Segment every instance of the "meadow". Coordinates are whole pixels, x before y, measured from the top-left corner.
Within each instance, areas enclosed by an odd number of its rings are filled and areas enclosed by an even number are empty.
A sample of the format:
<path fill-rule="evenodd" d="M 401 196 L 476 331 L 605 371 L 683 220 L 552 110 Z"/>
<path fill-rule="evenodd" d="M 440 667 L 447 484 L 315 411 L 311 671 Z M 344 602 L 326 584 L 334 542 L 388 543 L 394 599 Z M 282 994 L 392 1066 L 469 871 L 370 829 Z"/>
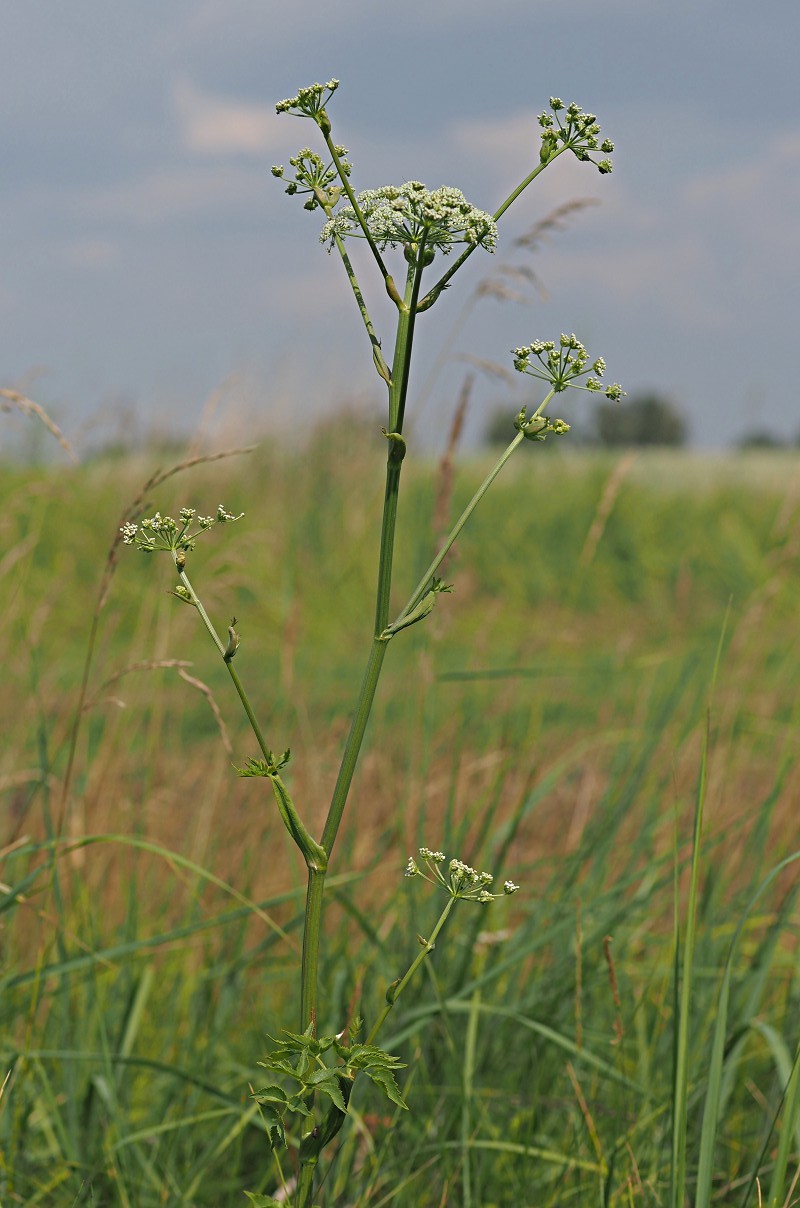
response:
<path fill-rule="evenodd" d="M 444 572 L 455 591 L 390 649 L 328 884 L 320 974 L 323 1033 L 376 1010 L 437 916 L 431 893 L 402 875 L 408 857 L 424 844 L 514 879 L 521 891 L 482 910 L 465 902 L 392 1015 L 382 1044 L 408 1064 L 398 1077 L 413 1111 L 396 1110 L 359 1083 L 350 1106 L 355 1126 L 342 1139 L 318 1197 L 322 1205 L 395 1206 L 780 1205 L 792 1203 L 800 1133 L 796 1068 L 800 991 L 796 960 L 798 748 L 797 600 L 800 466 L 797 454 L 563 453 L 532 445 L 507 467 L 452 551 Z M 191 609 L 173 597 L 170 566 L 114 546 L 121 517 L 163 458 L 153 453 L 100 458 L 74 469 L 4 466 L 0 482 L 0 623 L 3 645 L 0 874 L 0 1205 L 224 1205 L 246 1202 L 241 1190 L 275 1194 L 277 1174 L 254 1098 L 268 1037 L 293 1024 L 306 871 L 262 782 L 236 778 L 232 766 L 257 753 L 226 674 Z M 242 646 L 236 662 L 276 750 L 293 749 L 288 779 L 316 828 L 324 819 L 370 632 L 385 441 L 376 422 L 339 418 L 297 451 L 267 441 L 252 451 L 188 466 L 142 497 L 142 508 L 245 511 L 237 527 L 191 556 L 205 604 L 223 630 L 235 613 Z M 407 468 L 395 563 L 396 599 L 404 598 L 490 463 L 474 454 L 449 477 L 423 458 Z"/>

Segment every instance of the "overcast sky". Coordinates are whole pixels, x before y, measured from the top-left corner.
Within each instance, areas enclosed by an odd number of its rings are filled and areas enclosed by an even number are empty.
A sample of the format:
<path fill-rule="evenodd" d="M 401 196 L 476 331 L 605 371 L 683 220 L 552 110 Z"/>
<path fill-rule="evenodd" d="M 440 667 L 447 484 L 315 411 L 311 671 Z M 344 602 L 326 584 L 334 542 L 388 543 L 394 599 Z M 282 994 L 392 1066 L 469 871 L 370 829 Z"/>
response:
<path fill-rule="evenodd" d="M 319 213 L 308 214 L 268 171 L 315 137 L 313 124 L 275 115 L 274 103 L 308 83 L 336 76 L 343 82 L 330 107 L 335 139 L 350 148 L 356 189 L 413 179 L 459 186 L 476 206 L 492 211 L 536 161 L 539 113 L 553 94 L 593 112 L 617 146 L 610 178 L 562 156 L 504 218 L 496 260 L 481 252 L 418 328 L 420 360 L 408 410 L 472 288 L 498 263 L 520 258 L 510 243 L 563 201 L 598 198 L 528 261 L 547 290 L 524 305 L 483 301 L 452 345 L 453 356 L 433 382 L 420 431 L 444 430 L 466 369 L 460 353 L 511 365 L 510 348 L 573 329 L 631 393 L 656 388 L 682 405 L 700 446 L 724 445 L 755 426 L 795 438 L 800 428 L 794 361 L 800 302 L 800 5 L 794 0 L 405 0 L 401 5 L 372 0 L 70 0 L 5 0 L 0 113 L 0 385 L 21 388 L 84 444 L 91 416 L 113 428 L 113 409 L 134 411 L 140 432 L 155 422 L 196 427 L 208 396 L 221 386 L 220 412 L 239 417 L 243 400 L 272 423 L 298 423 L 348 398 L 383 400 L 341 265 L 318 244 Z M 510 391 L 482 375 L 474 395 L 473 426 Z M 386 345 L 392 318 L 366 262 L 359 261 Z"/>

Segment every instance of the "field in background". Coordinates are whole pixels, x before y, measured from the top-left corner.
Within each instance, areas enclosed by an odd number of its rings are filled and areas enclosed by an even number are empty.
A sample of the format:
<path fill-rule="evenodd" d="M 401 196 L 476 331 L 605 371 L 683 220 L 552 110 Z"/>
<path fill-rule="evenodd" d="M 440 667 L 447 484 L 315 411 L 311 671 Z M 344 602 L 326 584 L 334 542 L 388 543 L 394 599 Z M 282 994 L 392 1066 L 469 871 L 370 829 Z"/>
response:
<path fill-rule="evenodd" d="M 401 878 L 407 855 L 423 843 L 519 882 L 521 893 L 484 913 L 465 905 L 440 941 L 427 975 L 397 1009 L 384 1044 L 404 1055 L 412 1112 L 397 1121 L 370 1095 L 355 1096 L 360 1117 L 323 1192 L 325 1205 L 667 1204 L 674 1007 L 672 998 L 675 825 L 682 904 L 709 699 L 710 749 L 690 1065 L 688 1173 L 692 1184 L 721 970 L 746 904 L 761 880 L 798 843 L 798 625 L 800 458 L 790 453 L 705 458 L 690 454 L 559 455 L 521 448 L 459 542 L 444 576 L 456 586 L 428 620 L 393 640 L 333 871 L 321 1028 L 339 1030 L 354 1012 L 370 1017 L 438 912 L 424 885 Z M 232 773 L 255 750 L 224 670 L 192 611 L 173 598 L 169 561 L 122 548 L 101 613 L 67 799 L 62 794 L 89 635 L 117 519 L 159 462 L 143 455 L 64 470 L 5 469 L 0 482 L 0 629 L 5 657 L 0 699 L 2 836 L 0 1055 L 8 1079 L 0 1106 L 0 1204 L 232 1204 L 277 1182 L 249 1092 L 268 1033 L 292 1025 L 304 876 L 262 784 Z M 384 440 L 330 425 L 300 454 L 269 447 L 185 470 L 148 496 L 146 512 L 225 505 L 246 518 L 202 542 L 186 569 L 220 630 L 236 615 L 242 643 L 236 662 L 274 749 L 292 748 L 289 780 L 300 807 L 322 822 L 369 639 Z M 797 876 L 789 868 L 760 898 L 737 943 L 714 1191 L 719 1204 L 757 1203 L 752 1173 L 767 1185 L 779 1133 L 771 1131 L 796 1048 L 800 986 L 794 964 Z M 410 461 L 404 480 L 396 577 L 398 608 L 430 559 L 446 512 L 453 518 L 488 466 L 479 459 L 463 464 L 444 503 L 436 470 Z M 723 654 L 712 700 L 712 671 L 720 639 Z"/>

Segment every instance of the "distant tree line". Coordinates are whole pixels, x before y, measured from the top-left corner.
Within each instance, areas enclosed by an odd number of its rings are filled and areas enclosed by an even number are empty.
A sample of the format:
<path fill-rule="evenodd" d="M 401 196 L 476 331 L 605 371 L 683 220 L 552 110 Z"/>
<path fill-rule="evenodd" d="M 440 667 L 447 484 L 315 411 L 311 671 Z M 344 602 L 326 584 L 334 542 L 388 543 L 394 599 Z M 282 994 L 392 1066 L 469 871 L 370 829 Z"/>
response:
<path fill-rule="evenodd" d="M 663 446 L 679 447 L 686 444 L 688 437 L 688 424 L 682 412 L 669 400 L 655 393 L 648 393 L 627 398 L 620 403 L 603 402 L 596 405 L 588 428 L 579 428 L 575 434 L 581 443 L 606 447 Z M 508 408 L 504 407 L 492 415 L 486 429 L 485 443 L 494 446 L 508 443 L 513 430 Z M 555 446 L 558 440 L 554 439 L 544 443 Z"/>
<path fill-rule="evenodd" d="M 627 399 L 623 405 L 616 403 L 599 403 L 595 409 L 593 417 L 594 433 L 599 444 L 608 447 L 654 446 L 681 447 L 687 443 L 689 431 L 685 416 L 671 401 L 655 393 L 647 393 Z"/>
<path fill-rule="evenodd" d="M 612 448 L 633 447 L 683 448 L 688 442 L 690 432 L 686 416 L 674 402 L 657 392 L 646 392 L 626 398 L 619 403 L 602 401 L 597 403 L 587 424 L 576 423 L 574 432 L 567 439 L 585 446 Z M 506 445 L 513 435 L 513 406 L 506 405 L 492 413 L 485 429 L 484 442 L 490 446 Z M 765 428 L 756 428 L 747 432 L 736 441 L 736 447 L 743 450 L 766 450 L 800 445 L 800 433 L 796 441 L 786 440 Z M 558 438 L 546 441 L 544 447 L 558 447 Z"/>

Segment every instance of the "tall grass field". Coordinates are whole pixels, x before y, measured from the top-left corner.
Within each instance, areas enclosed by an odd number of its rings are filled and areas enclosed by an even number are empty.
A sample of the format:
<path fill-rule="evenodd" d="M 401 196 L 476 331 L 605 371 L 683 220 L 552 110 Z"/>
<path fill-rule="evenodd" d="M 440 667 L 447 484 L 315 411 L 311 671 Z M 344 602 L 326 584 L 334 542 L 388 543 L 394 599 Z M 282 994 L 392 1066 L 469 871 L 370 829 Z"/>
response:
<path fill-rule="evenodd" d="M 409 1112 L 359 1082 L 315 1203 L 353 1208 L 529 1208 L 794 1204 L 800 1148 L 800 980 L 797 961 L 800 662 L 798 651 L 800 463 L 796 455 L 562 454 L 531 447 L 505 470 L 450 554 L 443 573 L 456 589 L 389 650 L 343 830 L 329 872 L 320 971 L 321 1034 L 341 1033 L 357 1014 L 375 1017 L 389 985 L 409 967 L 438 913 L 433 896 L 402 876 L 408 857 L 425 844 L 514 879 L 521 891 L 482 908 L 465 904 L 391 1014 L 381 1043 L 406 1064 L 396 1072 Z M 330 798 L 370 633 L 385 441 L 376 422 L 329 424 L 301 452 L 273 445 L 188 465 L 142 494 L 161 457 L 135 454 L 63 469 L 4 466 L 0 482 L 0 625 L 3 655 L 0 766 L 0 1205 L 228 1208 L 281 1186 L 258 1100 L 261 1057 L 294 1017 L 307 870 L 281 824 L 269 785 L 232 771 L 258 752 L 227 675 L 191 609 L 174 598 L 169 566 L 119 550 L 118 528 L 132 502 L 175 514 L 182 505 L 247 513 L 239 525 L 191 555 L 206 607 L 223 629 L 235 614 L 250 695 L 276 743 L 292 749 L 292 795 L 312 804 Z M 465 459 L 450 482 L 422 459 L 408 467 L 397 540 L 395 582 L 414 583 L 490 464 L 480 455 Z"/>

